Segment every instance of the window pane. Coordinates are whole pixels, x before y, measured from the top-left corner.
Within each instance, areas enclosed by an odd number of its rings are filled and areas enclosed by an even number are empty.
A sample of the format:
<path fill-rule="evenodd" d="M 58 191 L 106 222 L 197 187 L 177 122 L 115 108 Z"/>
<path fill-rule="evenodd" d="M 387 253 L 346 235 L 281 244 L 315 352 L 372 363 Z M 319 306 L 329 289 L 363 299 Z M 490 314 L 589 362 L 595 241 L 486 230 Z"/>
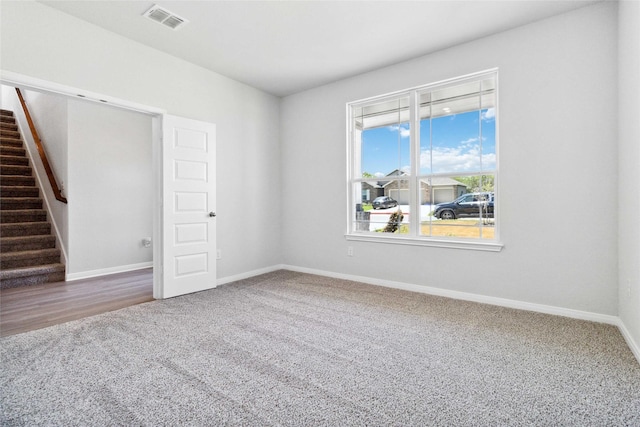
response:
<path fill-rule="evenodd" d="M 362 203 L 356 202 L 355 208 L 356 212 L 353 229 L 357 231 L 366 231 L 390 233 L 409 233 L 409 208 L 408 204 L 409 190 L 409 184 L 407 180 L 370 180 L 354 184 L 354 198 L 358 200 L 357 195 L 361 197 Z"/>
<path fill-rule="evenodd" d="M 418 234 L 429 236 L 430 234 L 430 223 L 432 219 L 432 214 L 435 205 L 434 198 L 434 191 L 433 187 L 435 178 L 424 177 L 419 180 L 419 198 L 420 222 L 421 226 Z"/>
<path fill-rule="evenodd" d="M 421 119 L 419 123 L 420 144 L 419 167 L 419 174 L 430 174 L 432 171 L 432 163 L 431 140 L 431 118 Z M 426 111 L 431 107 L 425 107 Z"/>
<path fill-rule="evenodd" d="M 410 173 L 410 135 L 409 112 L 409 97 L 404 97 L 389 101 L 389 100 L 357 109 L 361 116 L 355 120 L 362 125 L 361 130 L 356 126 L 356 135 L 359 140 L 359 154 L 355 154 L 360 160 L 359 170 L 360 174 L 354 177 L 372 177 L 381 178 L 387 176 L 393 176 Z"/>
<path fill-rule="evenodd" d="M 467 220 L 456 222 L 452 220 L 433 221 L 429 230 L 424 224 L 423 228 L 427 232 L 431 232 L 430 237 L 438 237 L 486 239 L 494 239 L 495 235 L 495 228 L 491 225 L 482 225 L 480 221 L 467 219 Z"/>
<path fill-rule="evenodd" d="M 420 174 L 462 172 L 470 172 L 486 170 L 491 171 L 495 170 L 496 164 L 495 131 L 495 78 L 489 78 L 481 81 L 469 82 L 432 91 L 419 92 L 420 112 Z"/>
<path fill-rule="evenodd" d="M 495 130 L 496 126 L 495 121 L 495 79 L 487 79 L 482 81 L 481 110 L 482 157 L 482 171 L 494 171 L 496 167 L 496 143 Z"/>
<path fill-rule="evenodd" d="M 433 118 L 466 112 L 480 109 L 480 82 L 470 82 L 437 90 L 432 92 L 431 101 Z"/>
<path fill-rule="evenodd" d="M 377 181 L 368 181 L 364 182 L 357 182 L 353 184 L 352 193 L 355 206 L 353 210 L 354 214 L 352 221 L 353 221 L 352 228 L 355 231 L 370 231 L 370 212 L 372 209 L 372 203 L 378 194 L 378 188 Z"/>
<path fill-rule="evenodd" d="M 427 220 L 421 220 L 421 234 L 440 237 L 477 238 L 494 239 L 494 227 L 495 222 L 494 213 L 494 175 L 478 175 L 476 176 L 450 177 L 435 177 L 430 181 L 432 199 L 436 204 L 432 206 L 432 212 Z M 446 198 L 450 199 L 447 201 L 440 201 Z"/>
<path fill-rule="evenodd" d="M 370 129 L 387 126 L 409 121 L 409 106 L 410 104 L 408 95 L 389 99 L 359 107 L 353 109 L 354 118 L 356 121 L 356 126 L 362 129 Z"/>
<path fill-rule="evenodd" d="M 431 173 L 471 172 L 481 170 L 481 142 L 479 120 L 480 122 L 480 110 L 438 117 L 431 120 Z"/>
<path fill-rule="evenodd" d="M 452 177 L 452 179 L 460 183 L 466 189 L 465 193 L 467 193 L 495 192 L 495 178 L 493 174 L 486 174 L 482 175 L 462 176 Z"/>

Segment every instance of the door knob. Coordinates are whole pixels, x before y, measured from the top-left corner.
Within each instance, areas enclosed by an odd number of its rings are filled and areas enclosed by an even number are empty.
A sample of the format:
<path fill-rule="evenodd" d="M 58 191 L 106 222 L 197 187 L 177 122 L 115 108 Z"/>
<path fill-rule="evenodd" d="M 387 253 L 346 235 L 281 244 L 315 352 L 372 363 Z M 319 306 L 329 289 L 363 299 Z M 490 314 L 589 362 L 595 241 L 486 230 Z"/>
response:
<path fill-rule="evenodd" d="M 216 213 L 212 211 L 213 212 L 209 212 L 209 217 L 216 217 Z"/>

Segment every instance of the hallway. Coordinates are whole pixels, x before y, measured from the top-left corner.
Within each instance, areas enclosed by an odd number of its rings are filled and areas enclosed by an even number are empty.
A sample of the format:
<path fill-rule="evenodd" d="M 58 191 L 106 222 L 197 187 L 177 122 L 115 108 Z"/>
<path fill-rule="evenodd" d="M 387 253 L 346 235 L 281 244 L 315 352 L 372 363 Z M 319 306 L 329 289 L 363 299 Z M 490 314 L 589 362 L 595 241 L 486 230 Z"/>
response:
<path fill-rule="evenodd" d="M 42 285 L 6 289 L 0 290 L 0 337 L 9 336 L 111 311 L 146 302 L 153 301 L 153 272 L 151 268 L 76 281 L 47 283 Z"/>

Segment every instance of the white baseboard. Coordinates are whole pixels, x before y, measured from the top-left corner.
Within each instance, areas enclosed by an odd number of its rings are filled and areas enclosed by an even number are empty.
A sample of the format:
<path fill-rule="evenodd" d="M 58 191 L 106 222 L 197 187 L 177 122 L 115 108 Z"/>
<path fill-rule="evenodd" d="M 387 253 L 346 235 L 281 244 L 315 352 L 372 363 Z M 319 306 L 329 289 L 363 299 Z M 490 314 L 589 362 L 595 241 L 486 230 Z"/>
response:
<path fill-rule="evenodd" d="M 341 279 L 355 281 L 380 286 L 439 296 L 468 301 L 536 312 L 614 325 L 618 326 L 620 324 L 618 316 L 607 315 L 559 307 L 526 302 L 444 289 L 407 283 L 332 272 L 288 265 L 283 265 L 282 268 L 293 271 L 319 275 Z"/>
<path fill-rule="evenodd" d="M 630 349 L 636 358 L 640 364 L 640 345 L 634 341 L 632 336 L 621 319 L 620 318 L 617 325 L 620 330 Z"/>
<path fill-rule="evenodd" d="M 229 276 L 217 279 L 217 286 L 245 279 L 259 275 L 268 273 L 279 270 L 286 269 L 285 265 L 274 265 L 266 268 L 258 269 L 243 273 L 231 276 Z"/>
<path fill-rule="evenodd" d="M 153 267 L 153 262 L 145 262 L 143 263 L 133 264 L 102 269 L 88 271 L 76 273 L 66 274 L 66 281 L 72 281 L 91 278 L 107 275 L 138 270 Z"/>
<path fill-rule="evenodd" d="M 392 288 L 474 302 L 536 312 L 613 325 L 618 327 L 633 354 L 640 364 L 640 346 L 636 343 L 624 324 L 619 317 L 615 316 L 539 304 L 469 293 L 412 284 L 401 282 L 378 279 L 369 277 L 352 275 L 302 267 L 281 264 L 236 275 L 218 279 L 218 285 L 225 284 L 282 269 L 297 272 L 312 274 Z"/>

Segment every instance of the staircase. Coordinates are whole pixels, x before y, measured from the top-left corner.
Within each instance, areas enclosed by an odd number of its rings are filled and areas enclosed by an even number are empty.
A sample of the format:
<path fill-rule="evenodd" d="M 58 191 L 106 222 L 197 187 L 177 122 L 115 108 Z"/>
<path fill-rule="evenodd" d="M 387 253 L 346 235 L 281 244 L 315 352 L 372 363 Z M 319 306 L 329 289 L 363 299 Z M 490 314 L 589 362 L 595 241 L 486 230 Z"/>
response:
<path fill-rule="evenodd" d="M 51 225 L 47 219 L 47 214 L 43 207 L 43 202 L 26 153 L 23 142 L 12 111 L 0 110 L 0 289 L 42 284 L 48 282 L 63 281 L 65 277 L 65 266 L 60 263 L 60 250 L 56 248 L 56 238 L 51 232 Z"/>

